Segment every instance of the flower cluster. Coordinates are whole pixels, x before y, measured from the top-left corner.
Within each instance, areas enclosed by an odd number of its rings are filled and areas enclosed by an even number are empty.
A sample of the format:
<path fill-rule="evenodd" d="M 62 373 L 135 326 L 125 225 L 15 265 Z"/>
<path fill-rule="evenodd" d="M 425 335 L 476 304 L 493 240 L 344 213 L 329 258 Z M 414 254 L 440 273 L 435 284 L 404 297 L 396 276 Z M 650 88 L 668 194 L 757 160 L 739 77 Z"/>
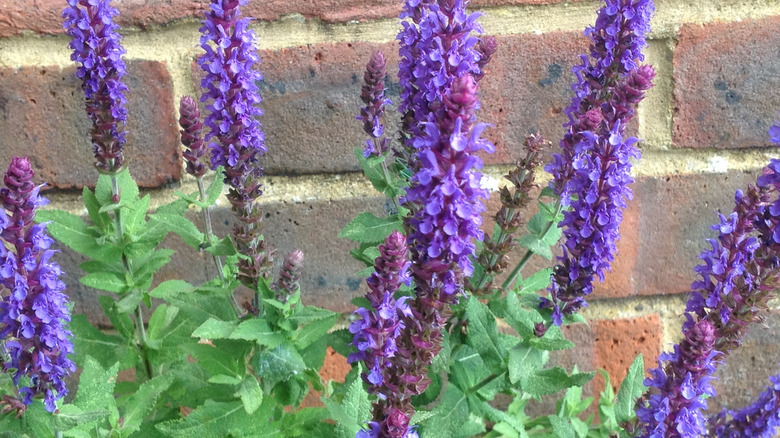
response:
<path fill-rule="evenodd" d="M 201 116 L 196 101 L 190 96 L 183 96 L 180 102 L 180 114 L 179 123 L 182 129 L 180 132 L 181 136 L 181 142 L 186 148 L 183 154 L 186 164 L 186 172 L 197 178 L 201 177 L 206 173 L 206 168 L 200 159 L 206 154 L 206 149 L 202 134 L 203 125 L 201 121 Z"/>
<path fill-rule="evenodd" d="M 470 292 L 479 295 L 485 295 L 491 292 L 493 279 L 504 271 L 508 265 L 507 255 L 516 245 L 514 235 L 523 224 L 523 216 L 521 212 L 528 206 L 532 199 L 531 191 L 535 186 L 535 171 L 541 163 L 541 150 L 543 146 L 550 144 L 540 134 L 528 135 L 524 143 L 526 154 L 505 177 L 511 184 L 514 189 L 510 192 L 509 187 L 501 187 L 500 192 L 501 206 L 495 216 L 496 223 L 499 227 L 499 231 L 489 238 L 485 239 L 482 250 L 477 259 L 479 264 L 484 267 L 484 272 L 479 276 L 472 277 L 469 285 Z"/>
<path fill-rule="evenodd" d="M 257 106 L 261 100 L 256 84 L 263 76 L 252 67 L 260 61 L 254 46 L 256 35 L 248 27 L 250 19 L 241 17 L 239 6 L 245 5 L 248 0 L 211 0 L 210 11 L 206 13 L 201 30 L 201 46 L 205 52 L 196 62 L 207 73 L 200 84 L 205 91 L 200 101 L 208 102 L 205 124 L 210 129 L 205 139 L 210 141 L 212 169 L 224 166 L 225 181 L 230 187 L 228 198 L 240 222 L 234 227 L 233 238 L 238 252 L 243 255 L 239 263 L 239 279 L 250 288 L 255 289 L 258 277 L 267 275 L 271 263 L 262 234 L 262 213 L 256 201 L 262 193 L 261 177 L 264 171 L 258 162 L 266 150 L 262 128 L 258 118 L 263 111 Z"/>
<path fill-rule="evenodd" d="M 715 416 L 710 422 L 711 435 L 720 438 L 739 438 L 743 437 L 760 438 L 773 438 L 780 429 L 780 375 L 770 376 L 770 386 L 760 394 L 757 400 L 752 404 L 739 411 L 725 410 Z"/>
<path fill-rule="evenodd" d="M 361 99 L 366 106 L 362 108 L 357 120 L 363 121 L 363 129 L 371 138 L 367 140 L 363 155 L 365 157 L 382 155 L 388 151 L 389 138 L 384 137 L 384 127 L 382 120 L 386 106 L 393 102 L 385 97 L 386 59 L 382 51 L 377 51 L 371 57 L 366 67 L 364 78 L 365 83 L 361 91 Z"/>
<path fill-rule="evenodd" d="M 396 231 L 385 239 L 385 243 L 379 246 L 380 255 L 375 259 L 375 271 L 367 280 L 369 291 L 366 296 L 371 305 L 371 309 L 361 308 L 354 313 L 359 317 L 350 325 L 349 331 L 354 334 L 353 345 L 357 346 L 358 351 L 349 355 L 348 359 L 350 363 L 362 360 L 369 370 L 361 376 L 368 383 L 370 392 L 377 394 L 379 398 L 374 407 L 374 421 L 369 424 L 369 430 L 360 432 L 357 437 L 416 437 L 416 433 L 409 427 L 409 418 L 399 406 L 404 402 L 400 398 L 399 386 L 403 384 L 405 376 L 395 368 L 392 360 L 398 351 L 397 340 L 405 326 L 403 320 L 412 316 L 406 297 L 395 299 L 394 295 L 403 284 L 409 285 L 411 280 L 408 273 L 409 265 L 406 238 L 400 233 Z"/>
<path fill-rule="evenodd" d="M 564 207 L 571 206 L 560 225 L 564 230 L 563 253 L 554 271 L 550 299 L 543 299 L 541 306 L 553 309 L 554 322 L 560 326 L 563 316 L 574 313 L 587 304 L 584 297 L 592 292 L 594 275 L 602 280 L 615 255 L 623 209 L 633 194 L 628 186 L 633 180 L 630 174 L 632 158 L 639 158 L 640 154 L 635 145 L 637 139 L 626 135 L 626 129 L 636 107 L 652 84 L 654 70 L 649 66 L 638 67 L 637 62 L 643 60 L 642 50 L 646 44 L 645 38 L 654 6 L 652 0 L 607 0 L 607 4 L 599 12 L 595 27 L 585 31 L 591 40 L 591 58 L 583 55 L 583 64 L 572 68 L 577 80 L 573 87 L 575 95 L 565 112 L 570 120 L 564 125 L 566 132 L 560 144 L 561 151 L 546 168 L 555 178 L 551 184 Z"/>
<path fill-rule="evenodd" d="M 292 295 L 298 292 L 304 264 L 304 253 L 300 250 L 293 250 L 284 259 L 278 280 L 275 286 L 276 298 L 282 302 L 287 302 Z"/>
<path fill-rule="evenodd" d="M 695 268 L 701 278 L 692 284 L 692 290 L 686 309 L 686 320 L 683 326 L 685 332 L 689 334 L 704 323 L 713 329 L 712 353 L 706 364 L 698 364 L 708 372 L 693 374 L 690 380 L 681 380 L 680 370 L 686 366 L 686 358 L 679 354 L 661 355 L 658 369 L 650 371 L 654 378 L 645 381 L 651 388 L 649 395 L 639 402 L 637 412 L 644 437 L 663 437 L 666 431 L 677 431 L 681 437 L 698 437 L 707 432 L 702 411 L 706 408 L 705 396 L 715 396 L 708 381 L 717 361 L 721 361 L 733 349 L 739 346 L 750 324 L 761 320 L 759 313 L 766 308 L 771 293 L 780 283 L 780 226 L 780 200 L 771 201 L 780 190 L 780 160 L 772 160 L 754 186 L 750 185 L 747 192 L 737 191 L 735 197 L 736 205 L 732 213 L 727 216 L 719 214 L 719 223 L 711 227 L 719 233 L 718 238 L 710 240 L 711 249 L 703 251 L 699 258 L 704 262 Z M 683 344 L 675 347 L 675 352 L 685 349 Z M 683 394 L 685 387 L 694 389 Z"/>
<path fill-rule="evenodd" d="M 110 5 L 110 0 L 67 0 L 68 6 L 63 10 L 64 28 L 72 39 L 68 46 L 73 50 L 71 59 L 81 64 L 77 71 L 77 75 L 82 81 L 82 86 L 86 99 L 86 109 L 93 125 L 91 134 L 94 154 L 97 160 L 96 167 L 103 172 L 116 172 L 123 166 L 123 147 L 126 140 L 126 133 L 123 129 L 127 119 L 126 101 L 125 94 L 129 88 L 121 81 L 127 69 L 121 56 L 126 53 L 121 44 L 117 26 L 114 22 L 114 17 L 118 15 L 118 11 Z"/>
<path fill-rule="evenodd" d="M 410 285 L 408 253 L 405 236 L 395 230 L 379 248 L 380 254 L 375 261 L 375 270 L 367 280 L 369 291 L 366 296 L 371 304 L 371 309 L 361 308 L 354 313 L 359 317 L 350 326 L 350 332 L 354 334 L 353 344 L 359 350 L 348 357 L 350 363 L 362 360 L 370 371 L 362 377 L 370 385 L 371 391 L 383 394 L 382 399 L 392 395 L 390 391 L 386 391 L 387 385 L 394 376 L 388 359 L 393 357 L 397 351 L 396 340 L 405 326 L 401 320 L 404 315 L 411 316 L 406 296 L 396 300 L 394 296 L 403 284 Z"/>
<path fill-rule="evenodd" d="M 0 189 L 0 211 L 0 291 L 7 290 L 0 303 L 0 338 L 10 359 L 2 365 L 5 371 L 13 370 L 13 381 L 19 388 L 21 377 L 26 376 L 30 379 L 18 389 L 24 404 L 29 405 L 35 395 L 43 395 L 46 409 L 51 412 L 56 408 L 55 401 L 68 394 L 64 379 L 75 370 L 75 365 L 67 356 L 73 352 L 72 335 L 66 326 L 70 319 L 67 296 L 63 292 L 66 286 L 60 279 L 62 271 L 52 258 L 56 251 L 49 249 L 53 241 L 46 232 L 46 224 L 32 224 L 36 210 L 49 202 L 38 194 L 42 186 L 34 186 L 33 179 L 34 173 L 27 158 L 13 158 L 4 179 L 5 188 Z"/>

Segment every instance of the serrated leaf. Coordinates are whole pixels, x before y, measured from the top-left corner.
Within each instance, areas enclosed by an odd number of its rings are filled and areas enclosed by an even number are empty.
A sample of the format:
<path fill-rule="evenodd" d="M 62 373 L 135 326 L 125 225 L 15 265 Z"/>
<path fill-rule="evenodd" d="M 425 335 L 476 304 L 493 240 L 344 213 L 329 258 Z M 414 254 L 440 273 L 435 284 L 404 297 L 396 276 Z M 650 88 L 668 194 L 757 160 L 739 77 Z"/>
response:
<path fill-rule="evenodd" d="M 366 391 L 363 386 L 362 380 L 358 375 L 349 385 L 342 404 L 338 404 L 332 400 L 323 396 L 321 399 L 328 409 L 331 418 L 337 422 L 338 426 L 339 437 L 348 438 L 354 438 L 358 431 L 362 429 L 366 422 L 371 420 L 371 404 Z"/>
<path fill-rule="evenodd" d="M 374 244 L 383 242 L 393 231 L 402 230 L 402 224 L 400 220 L 388 218 L 380 218 L 369 212 L 363 212 L 354 219 L 339 233 L 338 237 L 352 240 L 361 243 L 370 243 Z"/>
<path fill-rule="evenodd" d="M 78 389 L 72 404 L 79 408 L 83 412 L 88 412 L 102 410 L 107 410 L 109 417 L 109 422 L 111 422 L 111 416 L 117 417 L 117 410 L 113 392 L 120 363 L 116 363 L 108 369 L 104 369 L 97 360 L 88 355 L 84 362 L 84 366 L 80 376 Z M 98 421 L 78 424 L 78 428 L 82 430 L 88 430 L 98 423 Z"/>
<path fill-rule="evenodd" d="M 163 282 L 153 289 L 149 294 L 152 298 L 159 298 L 167 301 L 181 293 L 194 291 L 195 287 L 186 281 L 175 279 Z"/>
<path fill-rule="evenodd" d="M 479 353 L 487 367 L 494 373 L 499 373 L 503 370 L 506 356 L 506 351 L 500 341 L 495 318 L 486 305 L 480 302 L 476 297 L 472 296 L 469 300 L 466 306 L 466 313 L 469 321 L 467 343 L 471 346 Z"/>
<path fill-rule="evenodd" d="M 168 436 L 173 438 L 214 437 L 224 437 L 229 436 L 234 432 L 240 433 L 239 437 L 244 436 L 263 424 L 245 412 L 242 401 L 230 402 L 216 402 L 208 399 L 204 405 L 194 410 L 185 418 L 156 424 L 156 428 Z"/>
<path fill-rule="evenodd" d="M 528 234 L 520 237 L 517 241 L 518 245 L 528 249 L 532 252 L 547 259 L 548 260 L 552 260 L 553 255 L 549 245 L 543 241 L 535 235 Z"/>
<path fill-rule="evenodd" d="M 284 341 L 284 336 L 280 333 L 276 333 L 270 326 L 267 321 L 260 319 L 251 319 L 240 323 L 232 333 L 227 337 L 230 339 L 239 339 L 253 341 L 260 345 L 270 348 L 274 348 Z"/>
<path fill-rule="evenodd" d="M 237 392 L 233 395 L 240 398 L 247 414 L 253 414 L 261 405 L 263 398 L 263 392 L 254 376 L 247 376 L 241 383 Z"/>
<path fill-rule="evenodd" d="M 100 409 L 86 412 L 72 404 L 66 404 L 59 408 L 57 412 L 52 415 L 52 427 L 57 430 L 67 432 L 80 425 L 86 423 L 92 423 L 102 419 L 107 419 L 109 411 L 105 409 Z"/>
<path fill-rule="evenodd" d="M 98 301 L 105 314 L 107 315 L 113 326 L 125 339 L 134 339 L 134 330 L 135 330 L 133 322 L 127 314 L 119 313 L 116 308 L 114 299 L 108 296 L 99 296 Z"/>
<path fill-rule="evenodd" d="M 522 281 L 521 286 L 518 293 L 522 295 L 534 293 L 540 290 L 545 289 L 550 285 L 552 272 L 552 268 L 547 268 L 539 271 Z"/>
<path fill-rule="evenodd" d="M 311 345 L 327 334 L 328 330 L 331 329 L 338 319 L 339 315 L 334 312 L 332 315 L 324 318 L 313 321 L 294 332 L 292 342 L 299 349 L 304 349 Z"/>
<path fill-rule="evenodd" d="M 421 435 L 427 438 L 451 438 L 457 435 L 461 426 L 469 419 L 469 409 L 466 395 L 456 385 L 448 385 L 439 403 L 433 411 L 433 416 L 423 423 L 423 433 Z"/>
<path fill-rule="evenodd" d="M 128 285 L 124 276 L 109 272 L 95 272 L 80 278 L 80 282 L 86 286 L 96 289 L 121 294 L 126 293 L 128 289 Z"/>
<path fill-rule="evenodd" d="M 135 267 L 134 272 L 134 276 L 136 284 L 141 284 L 146 277 L 150 278 L 154 274 L 162 267 L 169 262 L 171 257 L 176 252 L 169 249 L 159 249 L 150 254 L 146 259 Z"/>
<path fill-rule="evenodd" d="M 545 351 L 525 346 L 519 345 L 510 351 L 509 356 L 508 368 L 510 383 L 515 384 L 529 378 L 541 369 L 547 361 L 549 354 Z"/>
<path fill-rule="evenodd" d="M 206 205 L 210 206 L 214 205 L 216 201 L 222 193 L 224 185 L 224 181 L 222 177 L 223 173 L 223 167 L 221 166 L 215 170 L 214 177 L 212 181 L 206 190 L 207 198 L 205 201 Z"/>
<path fill-rule="evenodd" d="M 278 381 L 287 380 L 290 376 L 298 374 L 304 371 L 306 367 L 303 359 L 294 347 L 288 344 L 282 344 L 271 350 L 268 350 L 258 353 L 256 357 L 256 366 L 255 370 L 258 377 L 272 379 Z"/>
<path fill-rule="evenodd" d="M 536 373 L 532 376 L 521 381 L 522 390 L 534 397 L 538 397 L 545 395 L 553 394 L 563 389 L 575 386 L 582 386 L 593 378 L 596 372 L 586 373 L 574 373 L 570 375 L 561 367 L 556 367 L 543 370 Z"/>
<path fill-rule="evenodd" d="M 642 355 L 640 353 L 634 361 L 628 371 L 628 372 L 619 389 L 615 406 L 615 418 L 619 424 L 629 420 L 634 416 L 634 406 L 636 401 L 644 392 L 646 388 L 643 382 L 644 378 L 644 363 Z"/>
<path fill-rule="evenodd" d="M 363 156 L 363 151 L 359 148 L 355 148 L 354 151 L 356 157 L 364 173 L 377 191 L 383 193 L 389 188 L 382 170 L 376 165 L 375 165 Z"/>
<path fill-rule="evenodd" d="M 97 239 L 101 237 L 95 230 L 90 228 L 80 217 L 63 211 L 55 210 L 41 210 L 36 213 L 36 222 L 52 222 L 47 225 L 47 229 L 56 240 L 78 253 L 94 259 L 101 260 L 107 263 L 119 260 L 121 256 L 120 250 L 116 247 L 110 244 L 99 245 Z"/>
<path fill-rule="evenodd" d="M 85 186 L 82 191 L 82 198 L 91 220 L 94 225 L 101 229 L 105 230 L 111 222 L 111 218 L 105 214 L 99 213 L 100 207 L 101 207 L 97 199 L 91 190 Z"/>
<path fill-rule="evenodd" d="M 128 314 L 134 312 L 141 302 L 143 298 L 143 292 L 139 289 L 133 289 L 128 293 L 123 296 L 116 304 L 117 311 L 124 314 Z"/>
<path fill-rule="evenodd" d="M 222 257 L 231 256 L 237 254 L 236 250 L 229 236 L 228 236 L 216 242 L 216 244 L 205 249 L 205 251 L 213 255 Z"/>
<path fill-rule="evenodd" d="M 167 374 L 155 377 L 145 382 L 139 387 L 137 391 L 123 402 L 120 410 L 123 420 L 119 429 L 125 433 L 132 433 L 139 430 L 143 420 L 154 408 L 160 395 L 171 386 L 173 379 L 172 375 Z"/>
<path fill-rule="evenodd" d="M 88 356 L 92 356 L 104 367 L 109 367 L 117 362 L 127 363 L 129 350 L 125 340 L 118 336 L 105 334 L 90 324 L 87 320 L 85 315 L 79 314 L 73 315 L 69 328 L 73 333 L 74 350 L 76 351 L 75 361 L 79 366 L 83 367 Z"/>
<path fill-rule="evenodd" d="M 336 330 L 327 334 L 328 341 L 327 342 L 332 349 L 343 356 L 347 356 L 355 350 L 354 346 L 352 344 L 354 336 L 346 329 L 339 329 L 341 330 Z"/>
<path fill-rule="evenodd" d="M 183 216 L 177 215 L 155 214 L 151 216 L 151 220 L 161 222 L 167 226 L 169 230 L 180 236 L 185 243 L 192 248 L 199 249 L 201 245 L 205 240 L 205 235 L 189 220 Z"/>
<path fill-rule="evenodd" d="M 188 210 L 189 204 L 185 201 L 181 199 L 177 199 L 169 203 L 161 206 L 156 209 L 156 214 L 173 215 L 184 215 L 187 210 Z"/>
<path fill-rule="evenodd" d="M 565 419 L 561 418 L 557 416 L 549 416 L 548 418 L 551 424 L 554 435 L 558 438 L 575 438 L 575 434 L 570 422 Z"/>

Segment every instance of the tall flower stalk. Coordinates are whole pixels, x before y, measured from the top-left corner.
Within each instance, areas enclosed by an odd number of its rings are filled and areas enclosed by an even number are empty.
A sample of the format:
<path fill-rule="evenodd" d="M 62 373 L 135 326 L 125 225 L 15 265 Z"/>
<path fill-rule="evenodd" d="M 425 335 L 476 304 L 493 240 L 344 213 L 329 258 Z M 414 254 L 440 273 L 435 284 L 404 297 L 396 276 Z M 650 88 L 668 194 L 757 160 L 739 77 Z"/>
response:
<path fill-rule="evenodd" d="M 566 132 L 560 144 L 561 151 L 545 169 L 555 177 L 551 185 L 565 207 L 570 207 L 560 225 L 564 230 L 563 254 L 555 268 L 550 289 L 551 298 L 543 300 L 541 306 L 553 309 L 554 324 L 561 325 L 563 316 L 573 314 L 587 304 L 584 297 L 592 292 L 594 275 L 603 281 L 605 272 L 614 259 L 623 209 L 632 195 L 628 185 L 634 181 L 630 175 L 631 159 L 640 157 L 636 139 L 627 135 L 627 126 L 644 94 L 651 87 L 654 74 L 652 67 L 638 65 L 644 58 L 642 51 L 654 6 L 652 0 L 608 0 L 599 12 L 595 27 L 585 30 L 591 40 L 590 57 L 582 56 L 583 64 L 572 69 L 578 81 L 573 85 L 575 95 L 565 112 L 569 119 L 565 124 Z"/>
<path fill-rule="evenodd" d="M 128 89 L 122 80 L 127 69 L 122 57 L 125 53 L 114 17 L 120 13 L 110 5 L 110 0 L 67 0 L 68 6 L 63 10 L 64 28 L 72 38 L 69 46 L 73 51 L 70 59 L 79 63 L 76 74 L 82 81 L 82 88 L 85 94 L 87 113 L 92 122 L 92 133 L 93 150 L 98 170 L 105 173 L 116 173 L 123 167 L 123 148 L 127 138 L 124 129 L 127 120 L 126 99 L 125 94 Z"/>
<path fill-rule="evenodd" d="M 774 438 L 780 429 L 780 374 L 769 377 L 770 383 L 769 387 L 762 392 L 754 403 L 738 411 L 729 410 L 725 409 L 711 420 L 709 425 L 710 431 L 710 436 L 721 438 L 739 438 L 743 437 L 760 438 Z"/>
<path fill-rule="evenodd" d="M 47 410 L 52 413 L 56 408 L 56 402 L 68 393 L 65 380 L 76 369 L 75 365 L 67 356 L 73 352 L 72 335 L 68 328 L 70 317 L 67 296 L 63 293 L 66 287 L 60 278 L 63 274 L 58 264 L 52 259 L 56 251 L 50 248 L 53 241 L 48 235 L 45 223 L 33 224 L 37 209 L 48 204 L 47 200 L 38 194 L 42 186 L 36 186 L 33 182 L 34 173 L 27 158 L 16 157 L 12 161 L 3 179 L 5 187 L 0 190 L 0 287 L 2 298 L 0 302 L 0 339 L 9 357 L 3 364 L 4 371 L 13 371 L 13 382 L 18 388 L 24 404 L 29 406 L 36 395 L 42 395 Z M 27 377 L 29 381 L 21 382 L 22 377 Z"/>
<path fill-rule="evenodd" d="M 692 291 L 686 307 L 686 319 L 683 328 L 687 335 L 703 324 L 712 328 L 712 351 L 709 358 L 699 365 L 704 372 L 685 373 L 680 370 L 690 362 L 683 353 L 685 342 L 675 347 L 674 354 L 663 354 L 659 360 L 659 367 L 651 371 L 652 379 L 645 380 L 650 390 L 638 403 L 639 430 L 642 437 L 699 437 L 706 433 L 706 422 L 703 412 L 706 407 L 706 397 L 716 395 L 708 382 L 717 365 L 735 348 L 740 345 L 750 325 L 761 320 L 760 312 L 766 310 L 770 295 L 780 284 L 780 198 L 780 160 L 773 159 L 765 169 L 755 185 L 750 185 L 747 192 L 736 191 L 736 206 L 729 216 L 719 215 L 720 222 L 711 228 L 719 232 L 718 238 L 709 240 L 712 249 L 704 250 L 700 256 L 702 263 L 695 269 L 701 278 L 692 284 Z M 772 128 L 780 130 L 780 124 Z"/>
<path fill-rule="evenodd" d="M 262 79 L 262 75 L 252 67 L 260 61 L 255 46 L 256 34 L 248 28 L 251 19 L 241 17 L 240 7 L 246 4 L 248 0 L 211 0 L 210 11 L 206 12 L 201 31 L 201 46 L 206 53 L 198 57 L 198 65 L 207 73 L 201 83 L 204 93 L 201 98 L 201 102 L 207 102 L 207 116 L 204 124 L 210 129 L 205 138 L 210 142 L 212 170 L 223 165 L 225 181 L 230 187 L 228 197 L 238 221 L 233 228 L 232 237 L 240 256 L 238 278 L 249 288 L 256 291 L 259 277 L 267 277 L 272 264 L 270 252 L 266 249 L 262 229 L 262 213 L 257 200 L 262 193 L 261 177 L 264 173 L 259 160 L 266 151 L 262 127 L 258 119 L 262 112 L 258 105 L 261 101 L 256 82 Z"/>

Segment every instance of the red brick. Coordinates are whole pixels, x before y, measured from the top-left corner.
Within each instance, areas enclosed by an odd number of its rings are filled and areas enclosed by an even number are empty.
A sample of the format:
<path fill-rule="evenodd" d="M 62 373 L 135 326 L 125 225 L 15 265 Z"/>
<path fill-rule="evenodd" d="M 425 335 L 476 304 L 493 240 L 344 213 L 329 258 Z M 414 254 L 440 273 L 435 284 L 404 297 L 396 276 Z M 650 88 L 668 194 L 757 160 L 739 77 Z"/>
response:
<path fill-rule="evenodd" d="M 84 96 L 78 80 L 74 76 L 74 68 L 61 69 L 56 67 L 27 67 L 19 69 L 0 68 L 0 145 L 0 163 L 7 163 L 15 155 L 30 155 L 39 180 L 58 188 L 71 188 L 94 184 L 98 174 L 92 166 L 94 160 L 89 132 L 92 125 L 85 112 Z M 164 63 L 149 61 L 130 61 L 126 81 L 130 89 L 128 96 L 128 142 L 125 149 L 129 167 L 141 186 L 158 187 L 179 179 L 181 172 L 180 149 L 173 105 L 173 83 Z"/>
<path fill-rule="evenodd" d="M 260 86 L 265 114 L 262 119 L 269 149 L 265 164 L 267 172 L 283 174 L 358 171 L 352 149 L 363 145 L 366 137 L 355 117 L 361 105 L 359 94 L 365 64 L 373 51 L 382 49 L 388 58 L 388 96 L 398 104 L 399 90 L 397 78 L 397 47 L 395 43 L 379 44 L 359 42 L 355 43 L 321 44 L 261 52 L 264 80 Z M 498 50 L 481 85 L 482 110 L 478 115 L 480 120 L 495 125 L 486 131 L 486 136 L 497 145 L 497 153 L 485 157 L 487 164 L 512 163 L 522 154 L 521 145 L 527 133 L 539 130 L 555 144 L 561 139 L 565 116 L 561 113 L 571 99 L 570 83 L 575 79 L 569 70 L 587 46 L 587 40 L 578 33 L 555 32 L 543 35 L 522 35 L 499 37 Z M 388 134 L 393 135 L 400 119 L 393 105 L 387 112 Z M 199 85 L 202 72 L 193 64 L 194 81 Z"/>
<path fill-rule="evenodd" d="M 645 370 L 655 366 L 657 357 L 661 351 L 662 324 L 660 318 L 656 313 L 648 316 L 633 318 L 609 320 L 597 320 L 589 322 L 592 328 L 594 340 L 594 369 L 605 369 L 609 375 L 613 388 L 616 392 L 626 375 L 629 368 L 637 355 L 641 353 L 643 357 Z M 600 374 L 596 379 L 596 394 L 604 389 L 604 382 Z"/>
<path fill-rule="evenodd" d="M 780 107 L 780 90 L 777 86 L 777 73 L 780 68 L 780 61 L 777 56 L 777 48 L 780 44 L 780 33 L 776 32 L 780 25 L 780 16 L 759 20 L 747 20 L 736 23 L 715 23 L 704 25 L 685 24 L 680 30 L 678 45 L 674 53 L 675 108 L 673 145 L 684 148 L 737 148 L 770 146 L 767 131 Z"/>
<path fill-rule="evenodd" d="M 265 1 L 251 1 L 244 9 L 245 15 L 266 21 L 278 20 L 284 14 L 298 13 L 309 19 L 318 19 L 328 22 L 342 22 L 394 17 L 399 14 L 403 2 L 399 0 L 293 0 L 267 0 Z M 61 14 L 64 3 L 58 0 L 34 0 L 34 8 L 13 0 L 0 0 L 0 38 L 18 34 L 25 30 L 41 33 L 55 34 L 63 32 Z M 121 11 L 117 20 L 119 24 L 142 27 L 157 24 L 165 24 L 181 18 L 201 17 L 203 9 L 209 4 L 207 0 L 116 0 L 111 3 Z M 506 5 L 538 5 L 559 3 L 563 0 L 476 0 L 472 2 L 472 7 L 486 7 Z"/>

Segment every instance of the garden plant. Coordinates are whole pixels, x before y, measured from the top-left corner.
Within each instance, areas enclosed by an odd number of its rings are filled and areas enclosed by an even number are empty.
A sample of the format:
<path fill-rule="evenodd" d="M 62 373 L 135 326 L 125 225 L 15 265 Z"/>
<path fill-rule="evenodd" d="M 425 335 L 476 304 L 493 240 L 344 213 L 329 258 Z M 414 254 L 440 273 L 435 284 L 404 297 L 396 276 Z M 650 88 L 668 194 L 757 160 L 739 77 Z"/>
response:
<path fill-rule="evenodd" d="M 306 259 L 300 250 L 278 255 L 263 234 L 263 156 L 275 152 L 264 140 L 259 83 L 262 79 L 256 36 L 240 9 L 250 0 L 212 0 L 203 17 L 197 66 L 202 72 L 201 95 L 181 98 L 179 123 L 187 171 L 199 188 L 153 210 L 129 173 L 123 150 L 128 147 L 124 51 L 110 0 L 67 0 L 62 15 L 85 98 L 96 168 L 94 184 L 83 189 L 84 217 L 49 208 L 29 158 L 17 157 L 3 165 L 0 222 L 0 437 L 423 437 L 770 437 L 780 429 L 780 376 L 748 407 L 711 414 L 706 401 L 715 395 L 713 373 L 761 316 L 780 284 L 780 159 L 769 162 L 754 183 L 736 193 L 733 211 L 715 216 L 710 249 L 702 252 L 685 308 L 682 341 L 660 357 L 646 379 L 643 357 L 637 357 L 615 395 L 607 373 L 599 399 L 583 396 L 583 387 L 597 373 L 549 365 L 550 352 L 574 348 L 561 327 L 587 321 L 578 313 L 616 258 L 622 214 L 632 199 L 632 162 L 640 159 L 638 139 L 628 134 L 637 106 L 653 85 L 655 72 L 642 55 L 655 6 L 652 0 L 606 0 L 598 8 L 595 24 L 584 31 L 591 46 L 572 71 L 575 77 L 558 152 L 543 164 L 544 133 L 527 133 L 522 158 L 506 176 L 497 212 L 486 212 L 489 184 L 481 171 L 483 157 L 496 149 L 482 134 L 491 125 L 480 118 L 480 84 L 498 47 L 496 39 L 485 35 L 467 0 L 406 0 L 398 34 L 401 127 L 385 125 L 387 55 L 376 51 L 367 61 L 360 97 L 365 106 L 354 111 L 368 138 L 354 153 L 364 175 L 392 206 L 384 217 L 364 212 L 345 225 L 339 236 L 355 242 L 352 257 L 365 264 L 366 295 L 353 301 L 358 310 L 347 316 L 305 304 L 307 292 L 299 287 Z M 94 293 L 113 329 L 100 331 L 82 315 L 72 315 L 58 251 L 63 246 L 83 256 L 81 283 L 102 293 Z M 155 273 L 178 255 L 160 244 L 170 232 L 213 259 L 217 276 L 200 285 L 185 278 L 156 282 Z M 328 347 L 346 356 L 352 367 L 344 383 L 322 380 L 320 373 Z M 210 210 L 224 194 L 235 216 L 229 236 L 216 236 Z M 556 398 L 554 412 L 539 416 L 529 414 L 529 401 Z M 554 261 L 555 267 L 526 273 L 535 256 Z M 312 390 L 321 395 L 319 407 L 300 407 Z M 780 144 L 780 122 L 768 132 L 772 142 Z M 493 230 L 482 226 L 485 212 L 495 218 Z M 543 170 L 553 178 L 541 188 L 537 180 Z M 526 255 L 513 261 L 508 253 L 520 247 Z M 240 299 L 239 289 L 251 291 L 251 300 Z"/>

